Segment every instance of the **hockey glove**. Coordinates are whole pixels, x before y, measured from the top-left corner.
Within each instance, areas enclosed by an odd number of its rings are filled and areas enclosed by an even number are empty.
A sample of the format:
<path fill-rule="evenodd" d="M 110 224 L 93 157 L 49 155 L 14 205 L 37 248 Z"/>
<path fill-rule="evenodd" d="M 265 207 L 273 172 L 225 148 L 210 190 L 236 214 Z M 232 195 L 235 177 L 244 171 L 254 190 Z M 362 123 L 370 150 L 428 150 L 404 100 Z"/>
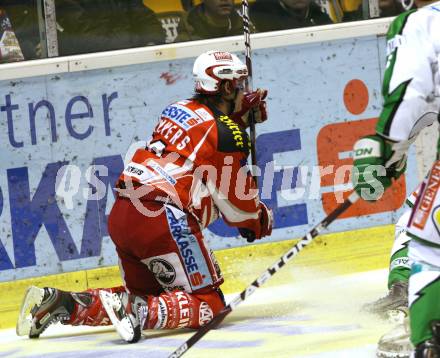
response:
<path fill-rule="evenodd" d="M 264 203 L 260 202 L 259 209 L 260 207 L 259 220 L 259 226 L 256 230 L 252 230 L 245 228 L 239 228 L 240 235 L 246 239 L 250 243 L 256 240 L 259 240 L 264 237 L 271 235 L 273 223 L 273 215 L 272 210 L 267 207 Z"/>
<path fill-rule="evenodd" d="M 366 201 L 376 201 L 380 199 L 387 188 L 391 186 L 392 182 L 392 178 L 397 179 L 404 171 L 406 167 L 406 155 L 401 153 L 396 156 L 391 144 L 382 137 L 378 135 L 370 135 L 362 138 L 355 143 L 353 151 L 354 166 L 352 176 L 353 186 L 357 193 Z"/>
<path fill-rule="evenodd" d="M 257 89 L 256 91 L 248 93 L 244 93 L 237 98 L 236 106 L 234 112 L 230 116 L 232 120 L 233 120 L 241 126 L 245 128 L 249 127 L 249 111 L 252 110 L 254 115 L 254 119 L 256 123 L 261 123 L 267 120 L 267 108 L 265 99 L 267 96 L 267 90 Z"/>

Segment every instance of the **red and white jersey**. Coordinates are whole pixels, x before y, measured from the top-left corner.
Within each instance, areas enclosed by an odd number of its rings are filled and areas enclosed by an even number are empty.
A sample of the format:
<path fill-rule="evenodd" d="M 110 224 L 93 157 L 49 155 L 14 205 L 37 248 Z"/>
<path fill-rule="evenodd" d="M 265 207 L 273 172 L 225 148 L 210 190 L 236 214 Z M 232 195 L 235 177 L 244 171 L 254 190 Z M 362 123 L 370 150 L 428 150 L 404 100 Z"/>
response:
<path fill-rule="evenodd" d="M 250 145 L 249 138 L 245 130 L 227 116 L 215 109 L 201 104 L 194 99 L 174 103 L 165 108 L 162 113 L 146 149 L 138 149 L 120 177 L 118 187 L 121 195 L 139 197 L 143 200 L 164 201 L 170 200 L 173 204 L 195 216 L 203 229 L 218 217 L 219 212 L 228 225 L 251 229 L 259 225 L 259 201 L 258 192 L 247 166 L 247 160 Z"/>

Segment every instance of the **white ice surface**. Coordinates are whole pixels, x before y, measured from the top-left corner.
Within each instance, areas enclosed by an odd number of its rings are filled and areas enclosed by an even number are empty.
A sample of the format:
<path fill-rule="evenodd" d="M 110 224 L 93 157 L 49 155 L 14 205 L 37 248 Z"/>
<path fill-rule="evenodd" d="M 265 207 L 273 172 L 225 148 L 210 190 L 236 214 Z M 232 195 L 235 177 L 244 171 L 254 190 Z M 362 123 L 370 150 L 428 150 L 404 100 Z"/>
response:
<path fill-rule="evenodd" d="M 270 358 L 281 357 L 336 358 L 374 358 L 377 339 L 393 325 L 359 310 L 362 304 L 376 299 L 386 292 L 386 270 L 380 270 L 348 275 L 323 277 L 321 272 L 319 276 L 305 275 L 304 279 L 288 285 L 259 288 L 254 294 L 227 317 L 220 328 L 209 333 L 188 352 L 184 357 L 259 357 Z M 32 340 L 25 337 L 17 337 L 14 329 L 0 331 L 0 357 L 144 357 L 166 357 L 192 335 L 194 331 L 187 330 L 175 331 L 144 331 L 145 338 L 138 343 L 130 345 L 122 342 L 112 327 L 72 327 L 58 324 L 48 328 L 40 339 Z M 228 295 L 228 301 L 235 295 Z"/>

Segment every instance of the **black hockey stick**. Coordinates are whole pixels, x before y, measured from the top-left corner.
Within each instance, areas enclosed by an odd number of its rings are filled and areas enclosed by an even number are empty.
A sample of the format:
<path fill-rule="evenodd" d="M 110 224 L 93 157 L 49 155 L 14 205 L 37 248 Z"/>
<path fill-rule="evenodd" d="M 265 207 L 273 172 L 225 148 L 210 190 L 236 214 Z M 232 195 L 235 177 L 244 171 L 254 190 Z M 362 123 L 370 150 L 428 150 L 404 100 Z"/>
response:
<path fill-rule="evenodd" d="M 259 277 L 254 281 L 233 300 L 216 316 L 207 324 L 199 328 L 197 332 L 191 336 L 188 340 L 172 353 L 169 358 L 179 358 L 204 336 L 208 332 L 219 325 L 228 314 L 232 311 L 242 302 L 250 296 L 255 290 L 263 285 L 267 281 L 289 261 L 299 253 L 303 248 L 311 243 L 313 239 L 317 236 L 326 228 L 338 217 L 353 204 L 359 199 L 359 195 L 354 191 L 346 200 L 335 209 L 281 257 Z"/>
<path fill-rule="evenodd" d="M 251 51 L 250 40 L 249 17 L 249 10 L 248 0 L 242 0 L 242 6 L 243 28 L 244 35 L 245 53 L 246 64 L 248 71 L 248 76 L 245 82 L 245 90 L 248 92 L 252 91 L 253 87 L 252 82 L 252 70 Z M 252 167 L 253 178 L 255 182 L 257 189 L 258 187 L 258 178 L 256 174 L 255 169 L 257 167 L 256 146 L 256 137 L 255 120 L 253 111 L 251 110 L 249 113 L 249 122 L 250 136 L 251 146 L 250 150 Z"/>

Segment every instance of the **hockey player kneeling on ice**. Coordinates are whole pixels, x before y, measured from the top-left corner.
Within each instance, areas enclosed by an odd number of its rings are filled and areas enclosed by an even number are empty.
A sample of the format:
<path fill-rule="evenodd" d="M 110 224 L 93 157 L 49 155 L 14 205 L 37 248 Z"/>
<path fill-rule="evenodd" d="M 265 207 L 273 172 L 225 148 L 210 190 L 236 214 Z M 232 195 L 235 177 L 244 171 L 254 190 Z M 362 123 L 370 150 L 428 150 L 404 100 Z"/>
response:
<path fill-rule="evenodd" d="M 428 2 L 416 0 L 417 5 L 428 5 L 418 10 L 409 11 L 398 16 L 391 25 L 387 35 L 387 63 L 383 85 L 384 105 L 376 129 L 376 134 L 364 137 L 357 141 L 354 147 L 354 166 L 353 185 L 362 198 L 368 201 L 374 201 L 380 198 L 384 190 L 390 186 L 392 181 L 400 176 L 406 168 L 406 152 L 420 131 L 437 120 L 440 107 L 440 75 L 439 70 L 440 48 L 440 2 Z M 411 261 L 411 269 L 409 281 L 409 324 L 411 341 L 415 348 L 412 354 L 416 358 L 440 358 L 440 160 L 436 160 L 423 183 L 407 224 L 407 234 L 410 238 L 408 256 Z M 389 357 L 401 357 L 408 356 L 408 352 L 388 351 L 379 347 L 378 355 Z M 383 338 L 379 344 L 388 343 L 393 339 L 392 334 Z"/>
<path fill-rule="evenodd" d="M 239 228 L 240 234 L 250 241 L 272 234 L 272 212 L 259 199 L 255 183 L 246 165 L 251 141 L 246 132 L 249 111 L 253 110 L 256 122 L 266 121 L 265 89 L 245 94 L 243 83 L 248 74 L 247 68 L 234 54 L 218 51 L 209 51 L 196 58 L 193 70 L 196 84 L 194 97 L 174 103 L 165 108 L 146 148 L 138 149 L 120 177 L 117 186 L 118 195 L 109 217 L 109 232 L 118 253 L 124 286 L 107 289 L 92 289 L 79 293 L 66 292 L 52 288 L 29 288 L 22 305 L 16 333 L 36 338 L 54 321 L 75 325 L 108 325 L 111 321 L 126 342 L 136 342 L 141 338 L 141 329 L 169 329 L 185 327 L 197 328 L 209 322 L 226 305 L 219 287 L 223 281 L 219 267 L 212 252 L 205 242 L 201 231 L 220 216 L 229 225 Z"/>

